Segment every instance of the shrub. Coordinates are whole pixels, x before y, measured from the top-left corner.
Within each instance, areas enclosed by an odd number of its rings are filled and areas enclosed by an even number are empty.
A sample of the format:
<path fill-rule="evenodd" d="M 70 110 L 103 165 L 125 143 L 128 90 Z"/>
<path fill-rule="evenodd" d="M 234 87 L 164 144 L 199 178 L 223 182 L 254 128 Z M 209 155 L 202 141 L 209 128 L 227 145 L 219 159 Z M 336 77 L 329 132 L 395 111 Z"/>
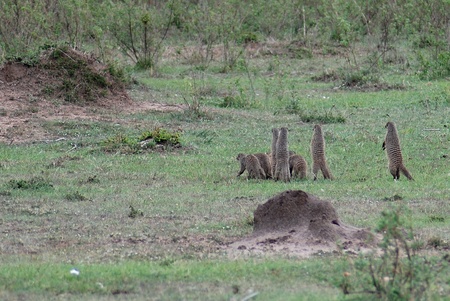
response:
<path fill-rule="evenodd" d="M 107 139 L 101 143 L 102 148 L 104 152 L 111 153 L 115 152 L 124 153 L 136 153 L 140 151 L 141 149 L 137 139 L 132 138 L 121 134 L 114 136 Z"/>
<path fill-rule="evenodd" d="M 425 80 L 432 80 L 444 78 L 450 75 L 450 51 L 445 52 L 441 52 L 435 60 L 428 59 L 421 54 L 418 55 L 418 59 L 420 64 L 420 70 L 418 74 L 420 79 Z"/>
<path fill-rule="evenodd" d="M 41 177 L 33 177 L 32 179 L 26 180 L 22 179 L 18 180 L 10 180 L 9 183 L 9 187 L 13 189 L 22 189 L 33 190 L 44 189 L 53 188 L 53 185 L 48 181 Z"/>
<path fill-rule="evenodd" d="M 144 216 L 143 212 L 139 209 L 135 209 L 131 204 L 129 207 L 130 209 L 130 213 L 129 211 L 128 217 L 133 218 L 140 217 Z"/>
<path fill-rule="evenodd" d="M 139 138 L 139 141 L 143 141 L 151 139 L 157 144 L 168 144 L 173 146 L 180 145 L 181 132 L 177 131 L 171 132 L 163 128 L 157 128 L 152 131 L 149 131 L 143 132 Z"/>
<path fill-rule="evenodd" d="M 437 284 L 438 278 L 438 274 L 449 268 L 448 264 L 444 258 L 438 259 L 430 259 L 414 254 L 414 248 L 412 248 L 416 243 L 413 239 L 412 228 L 407 226 L 404 217 L 400 214 L 406 210 L 400 206 L 392 210 L 384 211 L 376 231 L 383 234 L 383 236 L 380 246 L 382 254 L 379 259 L 375 254 L 368 257 L 363 256 L 353 262 L 351 268 L 355 270 L 356 277 L 352 280 L 350 273 L 346 273 L 341 284 L 344 294 L 357 293 L 373 294 L 382 300 L 420 300 L 423 298 L 427 299 L 427 294 L 430 287 Z"/>
<path fill-rule="evenodd" d="M 152 131 L 146 131 L 136 138 L 127 136 L 122 134 L 119 134 L 109 138 L 100 143 L 103 150 L 104 151 L 109 153 L 113 152 L 126 153 L 130 153 L 132 154 L 141 152 L 144 149 L 151 149 L 158 145 L 177 147 L 181 145 L 181 130 L 172 132 L 163 128 L 157 128 Z"/>

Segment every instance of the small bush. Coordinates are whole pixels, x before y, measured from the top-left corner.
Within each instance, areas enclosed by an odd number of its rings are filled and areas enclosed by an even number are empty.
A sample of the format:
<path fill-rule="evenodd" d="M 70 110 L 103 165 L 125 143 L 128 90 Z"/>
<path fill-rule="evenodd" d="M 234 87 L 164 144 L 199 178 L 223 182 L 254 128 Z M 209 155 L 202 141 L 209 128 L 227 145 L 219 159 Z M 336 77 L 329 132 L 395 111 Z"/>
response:
<path fill-rule="evenodd" d="M 355 272 L 356 276 L 353 280 L 347 272 L 341 284 L 341 288 L 345 294 L 355 293 L 376 295 L 378 299 L 385 300 L 417 300 L 428 299 L 429 289 L 432 285 L 437 285 L 438 279 L 438 274 L 443 274 L 448 273 L 448 264 L 444 258 L 436 259 L 429 259 L 414 254 L 415 246 L 415 241 L 410 239 L 413 239 L 412 229 L 405 230 L 405 222 L 404 217 L 400 214 L 406 210 L 400 207 L 389 211 L 384 211 L 376 231 L 383 234 L 383 238 L 380 244 L 382 254 L 380 258 L 375 255 L 367 257 L 361 257 L 352 263 L 352 268 Z M 436 239 L 428 243 L 434 247 L 441 245 L 441 241 Z"/>
<path fill-rule="evenodd" d="M 126 153 L 135 153 L 139 152 L 141 148 L 138 142 L 138 140 L 121 134 L 114 136 L 107 139 L 101 143 L 102 148 L 104 152 L 111 153 L 115 152 Z"/>
<path fill-rule="evenodd" d="M 372 73 L 370 73 L 366 71 L 355 71 L 357 72 L 352 72 L 346 73 L 343 77 L 344 79 L 342 83 L 342 86 L 351 88 L 354 87 L 361 87 L 370 84 L 378 84 L 379 82 L 379 77 Z"/>
<path fill-rule="evenodd" d="M 171 132 L 163 128 L 157 128 L 152 131 L 149 131 L 143 132 L 139 138 L 139 141 L 153 140 L 156 144 L 166 144 L 174 146 L 177 146 L 181 144 L 180 137 L 181 139 L 181 133 L 182 132 L 178 131 Z"/>
<path fill-rule="evenodd" d="M 130 213 L 129 211 L 128 217 L 133 218 L 135 218 L 140 216 L 140 217 L 144 216 L 143 212 L 139 209 L 135 209 L 131 204 L 129 207 L 130 209 Z"/>
<path fill-rule="evenodd" d="M 121 83 L 128 84 L 131 82 L 131 77 L 129 73 L 122 67 L 117 63 L 115 62 L 109 62 L 107 65 L 107 69 L 109 74 Z"/>
<path fill-rule="evenodd" d="M 172 132 L 167 130 L 163 128 L 157 128 L 152 131 L 147 131 L 143 132 L 140 136 L 136 137 L 131 137 L 121 134 L 111 137 L 101 142 L 101 146 L 103 151 L 110 153 L 116 152 L 121 153 L 127 153 L 132 154 L 141 152 L 145 149 L 151 149 L 158 145 L 168 146 L 173 147 L 177 147 L 181 146 L 181 130 Z"/>
<path fill-rule="evenodd" d="M 9 187 L 13 189 L 20 189 L 31 190 L 46 189 L 53 188 L 53 185 L 48 181 L 41 177 L 34 177 L 29 180 L 22 180 L 24 179 L 18 180 L 10 180 L 9 183 Z"/>
<path fill-rule="evenodd" d="M 236 42 L 239 44 L 255 43 L 259 41 L 258 35 L 257 34 L 253 32 L 248 32 L 244 31 L 240 33 L 240 35 L 236 38 Z"/>
<path fill-rule="evenodd" d="M 76 192 L 68 194 L 65 196 L 65 200 L 72 202 L 88 201 L 90 200 L 86 197 L 82 195 L 77 191 Z"/>

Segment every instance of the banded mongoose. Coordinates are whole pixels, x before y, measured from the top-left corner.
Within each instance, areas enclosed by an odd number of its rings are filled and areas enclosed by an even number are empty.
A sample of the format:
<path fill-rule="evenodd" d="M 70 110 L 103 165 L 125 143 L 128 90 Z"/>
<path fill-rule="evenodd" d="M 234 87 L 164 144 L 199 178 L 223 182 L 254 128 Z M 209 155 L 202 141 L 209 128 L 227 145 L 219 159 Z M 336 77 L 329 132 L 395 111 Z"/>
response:
<path fill-rule="evenodd" d="M 265 179 L 266 175 L 258 159 L 255 155 L 249 154 L 251 155 L 247 155 L 240 153 L 236 158 L 240 163 L 240 171 L 238 172 L 237 177 L 239 177 L 246 169 L 248 173 L 248 179 Z"/>
<path fill-rule="evenodd" d="M 389 170 L 394 179 L 394 180 L 398 180 L 400 176 L 401 171 L 409 180 L 413 180 L 411 175 L 404 165 L 402 156 L 398 134 L 395 124 L 392 122 L 388 122 L 385 126 L 387 130 L 386 136 L 382 146 L 382 150 L 386 150 L 386 154 L 388 159 Z"/>
<path fill-rule="evenodd" d="M 271 161 L 271 165 L 272 177 L 276 176 L 275 175 L 276 156 L 276 150 L 277 142 L 279 134 L 279 129 L 277 128 L 273 128 L 272 131 L 272 138 L 271 153 L 271 157 L 270 155 Z"/>
<path fill-rule="evenodd" d="M 265 173 L 267 179 L 273 178 L 272 177 L 272 172 L 271 161 L 269 155 L 265 153 L 255 153 L 254 156 L 256 156 L 258 159 L 261 166 Z"/>
<path fill-rule="evenodd" d="M 275 166 L 275 173 L 273 176 L 274 180 L 280 180 L 286 182 L 290 181 L 289 163 L 288 140 L 288 129 L 285 127 L 280 128 L 278 137 L 276 145 Z"/>
<path fill-rule="evenodd" d="M 325 141 L 323 136 L 322 129 L 320 125 L 316 124 L 313 129 L 313 134 L 311 142 L 311 152 L 313 164 L 312 169 L 313 175 L 315 181 L 317 179 L 318 171 L 320 169 L 325 179 L 334 179 L 327 165 L 325 154 Z"/>
<path fill-rule="evenodd" d="M 307 168 L 308 168 L 306 160 L 300 155 L 294 154 L 290 154 L 289 161 L 290 177 L 298 177 L 301 179 L 305 179 L 307 175 Z"/>

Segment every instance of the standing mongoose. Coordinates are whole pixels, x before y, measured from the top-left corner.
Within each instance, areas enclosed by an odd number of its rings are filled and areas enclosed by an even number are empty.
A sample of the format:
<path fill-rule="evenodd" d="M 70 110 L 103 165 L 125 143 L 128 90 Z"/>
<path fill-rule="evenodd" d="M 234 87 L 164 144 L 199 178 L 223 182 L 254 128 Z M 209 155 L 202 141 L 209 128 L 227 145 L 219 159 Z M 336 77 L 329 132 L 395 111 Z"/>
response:
<path fill-rule="evenodd" d="M 271 157 L 271 165 L 272 177 L 276 176 L 275 175 L 276 157 L 276 150 L 279 133 L 279 129 L 277 128 L 272 128 L 272 137 L 271 154 L 270 159 Z"/>
<path fill-rule="evenodd" d="M 272 177 L 276 180 L 280 180 L 286 182 L 290 181 L 289 163 L 288 140 L 288 129 L 285 127 L 280 128 L 278 137 L 276 145 L 275 166 L 275 173 Z"/>
<path fill-rule="evenodd" d="M 389 170 L 395 180 L 398 180 L 400 176 L 401 171 L 409 180 L 413 180 L 411 175 L 404 165 L 401 151 L 399 138 L 395 124 L 392 122 L 388 122 L 385 126 L 387 130 L 386 136 L 381 149 L 386 150 L 388 161 Z"/>
<path fill-rule="evenodd" d="M 240 153 L 236 158 L 240 163 L 240 170 L 237 175 L 238 178 L 246 169 L 248 173 L 248 179 L 265 179 L 266 175 L 258 159 L 255 155 L 247 155 Z"/>
<path fill-rule="evenodd" d="M 325 156 L 325 141 L 323 136 L 322 129 L 320 125 L 316 124 L 313 129 L 313 134 L 311 142 L 311 152 L 313 164 L 312 169 L 313 175 L 315 181 L 317 179 L 318 171 L 320 169 L 325 179 L 329 179 L 332 180 L 333 178 L 327 164 Z"/>
<path fill-rule="evenodd" d="M 266 175 L 267 180 L 268 179 L 272 178 L 272 172 L 271 161 L 269 155 L 265 153 L 255 153 L 254 156 L 256 156 L 258 159 L 260 164 Z"/>
<path fill-rule="evenodd" d="M 296 154 L 291 154 L 289 158 L 289 165 L 290 173 L 291 177 L 295 177 L 297 176 L 301 179 L 302 179 L 306 178 L 307 172 L 307 163 L 305 159 L 301 156 Z"/>

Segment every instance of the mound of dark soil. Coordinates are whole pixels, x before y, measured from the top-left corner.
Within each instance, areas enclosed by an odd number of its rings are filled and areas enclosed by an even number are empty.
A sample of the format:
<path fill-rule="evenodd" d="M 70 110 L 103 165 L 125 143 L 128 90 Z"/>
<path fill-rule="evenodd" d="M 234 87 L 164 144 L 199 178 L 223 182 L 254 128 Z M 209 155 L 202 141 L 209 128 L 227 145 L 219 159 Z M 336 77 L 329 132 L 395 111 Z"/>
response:
<path fill-rule="evenodd" d="M 101 63 L 92 56 L 70 48 L 57 48 L 45 51 L 33 65 L 25 64 L 21 62 L 8 62 L 0 67 L 0 143 L 20 143 L 30 141 L 42 141 L 60 138 L 54 136 L 41 126 L 42 124 L 50 120 L 86 119 L 95 120 L 102 118 L 98 111 L 109 115 L 131 109 L 132 102 L 126 91 L 125 87 L 118 72 Z"/>
<path fill-rule="evenodd" d="M 118 96 L 122 98 L 128 98 L 124 85 L 120 77 L 120 72 L 111 72 L 112 69 L 101 63 L 92 56 L 70 48 L 57 48 L 44 51 L 35 65 L 30 66 L 21 62 L 8 62 L 0 70 L 0 82 L 14 86 L 16 93 L 21 90 L 26 91 L 28 96 L 42 97 L 56 97 L 72 103 L 81 103 L 87 101 L 95 101 L 112 96 Z M 15 94 L 10 97 L 18 97 L 20 94 Z"/>
<path fill-rule="evenodd" d="M 251 236 L 230 245 L 230 254 L 236 254 L 236 252 L 257 253 L 279 252 L 288 255 L 308 256 L 317 253 L 344 250 L 350 252 L 357 252 L 367 250 L 376 245 L 377 239 L 370 231 L 346 225 L 341 222 L 335 209 L 330 202 L 321 200 L 313 195 L 300 190 L 289 190 L 281 193 L 271 198 L 265 203 L 258 206 L 254 213 L 254 228 Z"/>
<path fill-rule="evenodd" d="M 338 236 L 334 227 L 339 226 L 339 219 L 336 211 L 329 202 L 320 200 L 314 196 L 300 190 L 289 190 L 269 199 L 266 203 L 259 205 L 254 213 L 254 234 L 262 233 L 274 231 L 283 231 L 294 232 L 300 229 L 306 229 L 311 235 L 328 240 L 335 240 Z"/>

